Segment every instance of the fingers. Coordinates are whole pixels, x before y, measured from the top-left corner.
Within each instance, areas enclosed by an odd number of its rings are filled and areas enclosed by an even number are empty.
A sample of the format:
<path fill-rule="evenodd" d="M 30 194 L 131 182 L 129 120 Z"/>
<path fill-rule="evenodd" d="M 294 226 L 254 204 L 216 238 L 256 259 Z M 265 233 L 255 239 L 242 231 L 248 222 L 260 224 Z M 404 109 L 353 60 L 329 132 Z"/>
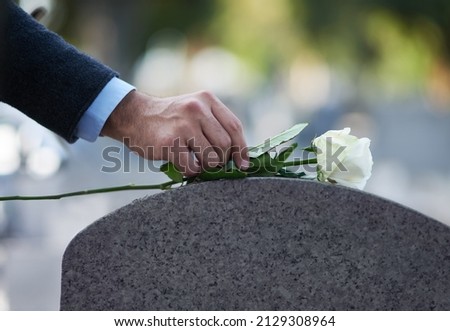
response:
<path fill-rule="evenodd" d="M 223 163 L 220 158 L 215 149 L 211 143 L 203 134 L 200 134 L 195 137 L 188 140 L 188 144 L 189 148 L 193 151 L 196 158 L 203 169 L 214 168 Z"/>
<path fill-rule="evenodd" d="M 215 118 L 212 118 L 208 124 L 204 126 L 208 136 L 203 135 L 200 131 L 195 137 L 189 139 L 184 143 L 179 145 L 179 137 L 173 145 L 169 157 L 178 169 L 186 176 L 192 176 L 198 174 L 203 170 L 214 168 L 218 166 L 222 166 L 229 160 L 230 154 L 234 153 L 233 157 L 238 166 L 245 164 L 245 159 L 247 151 L 246 147 L 239 149 L 240 148 L 232 145 L 230 136 L 220 125 Z"/>
<path fill-rule="evenodd" d="M 202 170 L 216 167 L 222 163 L 213 147 L 206 137 L 200 134 L 195 137 L 191 138 L 186 142 L 181 141 L 180 138 L 175 139 L 173 142 L 167 157 L 184 175 L 190 177 L 199 174 Z"/>
<path fill-rule="evenodd" d="M 168 158 L 183 175 L 188 177 L 196 175 L 201 172 L 201 167 L 195 158 L 190 149 L 187 145 L 177 146 L 178 142 L 173 148 Z M 179 142 L 179 140 L 176 141 Z"/>
<path fill-rule="evenodd" d="M 242 124 L 236 116 L 222 103 L 216 98 L 212 106 L 212 110 L 213 114 L 217 120 L 226 132 L 231 140 L 229 146 L 231 149 L 231 154 L 234 161 L 239 168 L 244 170 L 248 168 L 249 164 L 249 160 L 247 150 L 247 145 L 244 137 Z"/>
<path fill-rule="evenodd" d="M 194 153 L 201 167 L 206 169 L 226 164 L 231 156 L 240 169 L 247 169 L 249 165 L 246 142 L 244 137 L 242 125 L 238 118 L 216 97 L 212 94 L 208 92 L 202 92 L 192 95 L 190 100 L 186 104 L 186 109 L 189 113 L 189 117 L 192 119 L 196 118 L 200 128 L 195 125 L 196 129 L 192 131 L 194 137 L 189 139 L 187 144 Z"/>
<path fill-rule="evenodd" d="M 223 165 L 228 162 L 231 154 L 231 139 L 228 133 L 217 120 L 213 115 L 205 119 L 201 124 L 204 135 L 213 148 L 217 155 L 219 160 L 219 165 Z"/>

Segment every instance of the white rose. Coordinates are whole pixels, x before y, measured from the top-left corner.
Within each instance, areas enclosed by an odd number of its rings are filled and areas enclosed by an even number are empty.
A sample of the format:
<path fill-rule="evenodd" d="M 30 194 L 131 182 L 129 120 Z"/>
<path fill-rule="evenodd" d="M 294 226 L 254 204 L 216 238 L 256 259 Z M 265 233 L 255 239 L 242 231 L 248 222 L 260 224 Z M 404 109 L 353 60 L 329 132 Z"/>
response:
<path fill-rule="evenodd" d="M 367 138 L 358 138 L 350 134 L 350 128 L 346 128 L 342 130 L 331 130 L 318 137 L 313 140 L 313 145 L 316 149 L 317 159 L 317 178 L 321 181 L 327 181 L 362 190 L 365 186 L 367 181 L 371 175 L 373 162 L 370 150 L 370 140 Z"/>

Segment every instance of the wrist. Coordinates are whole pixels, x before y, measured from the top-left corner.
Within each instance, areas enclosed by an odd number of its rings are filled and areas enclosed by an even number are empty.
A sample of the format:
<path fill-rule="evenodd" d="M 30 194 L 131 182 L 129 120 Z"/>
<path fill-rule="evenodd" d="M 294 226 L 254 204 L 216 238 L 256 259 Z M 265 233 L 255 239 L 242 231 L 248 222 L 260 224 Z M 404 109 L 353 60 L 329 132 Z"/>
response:
<path fill-rule="evenodd" d="M 133 121 L 136 117 L 136 113 L 141 111 L 142 105 L 142 101 L 140 101 L 142 98 L 141 94 L 135 90 L 133 90 L 126 95 L 116 107 L 108 118 L 101 132 L 101 136 L 105 136 L 121 141 L 126 137 L 130 135 L 133 127 Z M 133 116 L 130 116 L 131 112 L 134 112 Z"/>

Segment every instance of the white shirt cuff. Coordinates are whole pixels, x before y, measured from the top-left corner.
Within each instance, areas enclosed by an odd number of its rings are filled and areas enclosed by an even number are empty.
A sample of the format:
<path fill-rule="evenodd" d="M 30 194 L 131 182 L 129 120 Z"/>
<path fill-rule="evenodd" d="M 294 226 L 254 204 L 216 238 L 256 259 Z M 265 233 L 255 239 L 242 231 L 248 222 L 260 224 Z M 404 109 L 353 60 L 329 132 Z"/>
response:
<path fill-rule="evenodd" d="M 128 93 L 135 89 L 135 87 L 116 77 L 113 77 L 107 84 L 93 102 L 83 115 L 79 122 L 75 132 L 76 136 L 90 142 L 94 142 L 100 134 L 101 131 L 105 123 L 110 115 L 116 107 Z"/>

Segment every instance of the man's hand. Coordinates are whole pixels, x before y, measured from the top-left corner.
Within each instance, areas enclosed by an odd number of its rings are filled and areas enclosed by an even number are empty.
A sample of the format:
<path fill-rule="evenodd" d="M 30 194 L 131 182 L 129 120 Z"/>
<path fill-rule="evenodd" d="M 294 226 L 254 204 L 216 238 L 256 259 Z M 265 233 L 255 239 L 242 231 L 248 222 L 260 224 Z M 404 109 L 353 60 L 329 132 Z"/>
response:
<path fill-rule="evenodd" d="M 249 162 L 246 143 L 244 138 L 242 125 L 238 118 L 215 96 L 208 92 L 201 92 L 174 97 L 164 98 L 156 98 L 133 90 L 119 104 L 108 119 L 102 131 L 102 135 L 124 142 L 131 150 L 148 159 L 171 161 L 185 176 L 193 176 L 205 169 L 223 165 L 231 158 L 235 161 L 236 165 L 243 170 L 248 168 Z"/>

